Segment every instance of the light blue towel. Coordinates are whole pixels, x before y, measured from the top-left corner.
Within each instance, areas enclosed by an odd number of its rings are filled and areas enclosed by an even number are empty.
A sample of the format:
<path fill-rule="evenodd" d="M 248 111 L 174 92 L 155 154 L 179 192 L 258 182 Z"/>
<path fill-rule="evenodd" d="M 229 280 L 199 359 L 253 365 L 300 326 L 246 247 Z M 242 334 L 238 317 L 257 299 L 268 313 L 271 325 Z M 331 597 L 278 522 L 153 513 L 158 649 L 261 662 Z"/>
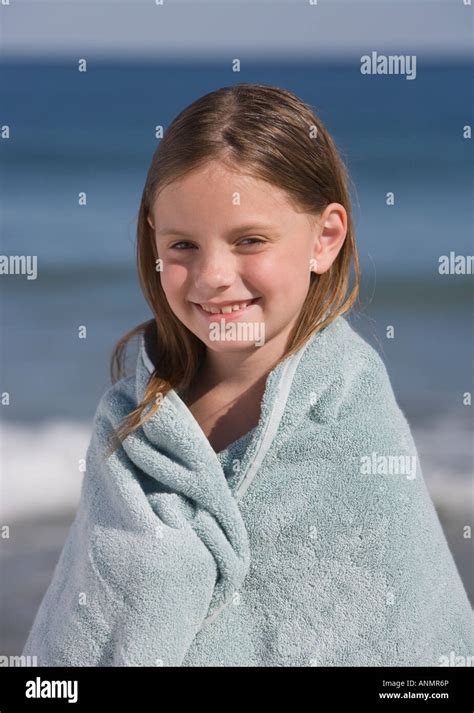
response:
<path fill-rule="evenodd" d="M 445 657 L 473 655 L 473 613 L 426 487 L 409 427 L 394 397 L 387 372 L 378 354 L 340 316 L 269 373 L 258 422 L 228 480 L 218 458 L 192 414 L 173 390 L 153 418 L 129 437 L 114 455 L 103 460 L 107 436 L 140 401 L 152 368 L 142 339 L 135 374 L 116 383 L 102 397 L 95 416 L 79 508 L 48 589 L 36 617 L 22 654 L 38 656 L 39 665 L 259 666 L 442 665 Z"/>
<path fill-rule="evenodd" d="M 229 487 L 234 488 L 240 476 L 240 465 L 244 456 L 246 449 L 254 435 L 256 431 L 256 427 L 249 431 L 222 450 L 216 453 L 228 483 Z"/>

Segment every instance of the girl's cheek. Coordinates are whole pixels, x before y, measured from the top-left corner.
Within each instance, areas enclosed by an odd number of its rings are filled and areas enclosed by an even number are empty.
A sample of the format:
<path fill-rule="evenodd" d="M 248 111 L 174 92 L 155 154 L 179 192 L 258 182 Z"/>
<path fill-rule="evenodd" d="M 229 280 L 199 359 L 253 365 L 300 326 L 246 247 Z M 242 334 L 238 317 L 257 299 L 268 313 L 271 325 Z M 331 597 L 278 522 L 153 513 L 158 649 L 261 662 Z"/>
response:
<path fill-rule="evenodd" d="M 275 251 L 269 252 L 257 256 L 253 256 L 253 259 L 248 261 L 245 266 L 245 276 L 254 282 L 264 285 L 268 283 L 270 289 L 274 284 L 274 279 L 285 273 L 285 265 L 289 260 L 280 256 Z"/>
<path fill-rule="evenodd" d="M 267 266 L 279 280 L 282 285 L 286 285 L 289 289 L 293 288 L 303 281 L 303 285 L 307 279 L 309 280 L 310 265 L 306 250 L 285 250 L 278 254 L 275 258 L 272 265 Z"/>
<path fill-rule="evenodd" d="M 164 261 L 162 266 L 161 277 L 161 283 L 165 293 L 177 293 L 185 283 L 188 277 L 188 269 L 183 265 Z"/>

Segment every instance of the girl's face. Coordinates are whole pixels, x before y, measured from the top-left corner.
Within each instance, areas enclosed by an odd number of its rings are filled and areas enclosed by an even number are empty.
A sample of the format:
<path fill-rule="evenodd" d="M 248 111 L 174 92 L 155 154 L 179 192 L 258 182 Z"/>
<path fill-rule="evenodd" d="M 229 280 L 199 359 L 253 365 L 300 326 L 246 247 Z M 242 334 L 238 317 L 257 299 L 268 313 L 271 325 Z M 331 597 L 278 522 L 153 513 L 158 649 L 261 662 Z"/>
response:
<path fill-rule="evenodd" d="M 158 256 L 161 260 L 161 283 L 171 309 L 178 319 L 208 347 L 221 352 L 252 347 L 252 341 L 215 341 L 210 338 L 210 323 L 225 320 L 226 327 L 232 322 L 264 323 L 265 343 L 279 335 L 288 334 L 297 319 L 309 288 L 311 267 L 317 259 L 317 272 L 324 272 L 335 258 L 345 236 L 345 229 L 338 248 L 334 241 L 335 223 L 330 216 L 327 221 L 329 238 L 324 242 L 323 226 L 308 214 L 296 212 L 285 192 L 264 181 L 231 170 L 221 163 L 214 161 L 165 187 L 158 195 L 149 222 L 154 229 Z M 201 307 L 243 304 L 244 308 L 229 313 L 211 314 Z"/>

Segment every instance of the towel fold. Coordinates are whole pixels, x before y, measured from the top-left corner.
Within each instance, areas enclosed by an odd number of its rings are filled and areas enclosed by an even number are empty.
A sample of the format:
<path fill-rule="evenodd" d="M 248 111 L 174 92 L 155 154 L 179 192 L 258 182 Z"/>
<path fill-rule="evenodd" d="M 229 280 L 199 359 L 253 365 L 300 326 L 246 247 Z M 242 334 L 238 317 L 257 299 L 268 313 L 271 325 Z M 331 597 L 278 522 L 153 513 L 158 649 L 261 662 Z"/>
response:
<path fill-rule="evenodd" d="M 241 460 L 235 463 L 235 476 L 227 481 L 218 458 L 192 414 L 173 389 L 155 414 L 144 426 L 128 436 L 115 453 L 104 459 L 108 436 L 143 397 L 152 366 L 142 337 L 135 374 L 116 382 L 102 396 L 94 418 L 79 506 L 49 587 L 41 603 L 23 652 L 46 666 L 220 666 L 443 665 L 444 657 L 473 655 L 472 610 L 423 479 L 418 454 L 407 422 L 396 401 L 381 357 L 340 316 L 268 374 L 259 422 Z"/>

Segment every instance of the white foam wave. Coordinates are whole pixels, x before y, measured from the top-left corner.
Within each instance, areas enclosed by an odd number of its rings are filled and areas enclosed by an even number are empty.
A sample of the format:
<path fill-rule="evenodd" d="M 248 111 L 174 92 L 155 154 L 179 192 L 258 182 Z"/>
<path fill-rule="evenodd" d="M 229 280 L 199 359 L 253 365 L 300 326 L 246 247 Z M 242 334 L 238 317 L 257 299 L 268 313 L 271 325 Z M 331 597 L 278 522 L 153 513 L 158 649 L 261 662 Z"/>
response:
<path fill-rule="evenodd" d="M 53 421 L 32 425 L 2 423 L 1 431 L 2 450 L 1 463 L 0 515 L 4 524 L 17 520 L 53 515 L 76 508 L 78 504 L 83 475 L 80 469 L 80 459 L 84 460 L 91 433 L 91 426 L 84 422 Z"/>

